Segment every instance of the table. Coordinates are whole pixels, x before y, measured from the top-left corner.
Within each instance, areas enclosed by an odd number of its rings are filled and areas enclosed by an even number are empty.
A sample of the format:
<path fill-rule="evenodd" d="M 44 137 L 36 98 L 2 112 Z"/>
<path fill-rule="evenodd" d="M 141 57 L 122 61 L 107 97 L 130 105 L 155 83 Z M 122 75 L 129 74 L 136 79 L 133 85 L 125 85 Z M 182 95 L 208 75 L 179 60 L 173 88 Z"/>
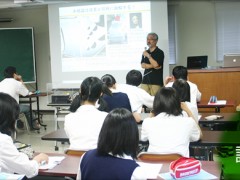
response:
<path fill-rule="evenodd" d="M 25 103 L 29 104 L 30 108 L 30 116 L 31 120 L 33 116 L 32 113 L 32 104 L 33 102 L 37 102 L 37 119 L 39 124 L 45 128 L 46 131 L 46 126 L 48 125 L 42 124 L 42 122 L 40 120 L 39 99 L 39 97 L 47 96 L 47 93 L 43 92 L 41 93 L 33 94 L 25 96 L 20 96 L 20 98 L 27 98 L 30 100 L 28 101 L 21 101 L 20 99 L 19 103 Z M 32 126 L 30 127 L 36 130 L 40 130 L 35 128 L 34 128 L 32 124 L 30 124 Z M 36 101 L 33 101 L 32 98 L 36 98 Z M 32 123 L 32 121 L 30 122 Z"/>
<path fill-rule="evenodd" d="M 52 169 L 46 170 L 39 170 L 39 176 L 50 176 L 65 177 L 65 176 L 69 177 L 76 178 L 79 165 L 80 157 L 63 154 L 53 153 L 46 153 L 50 156 L 65 156 L 65 159 L 58 165 Z M 221 169 L 219 164 L 217 163 L 219 162 L 209 161 L 201 161 L 202 165 L 202 169 L 216 176 L 218 180 L 219 178 L 220 180 Z M 169 172 L 169 165 L 171 161 L 164 161 L 160 163 L 163 165 L 160 171 L 160 173 Z"/>
<path fill-rule="evenodd" d="M 50 103 L 47 105 L 55 108 L 54 113 L 55 129 L 55 130 L 59 129 L 59 125 L 58 122 L 60 121 L 64 121 L 65 115 L 67 115 L 69 113 L 69 109 L 68 111 L 70 104 L 71 106 L 71 103 L 61 104 Z"/>
<path fill-rule="evenodd" d="M 197 103 L 198 108 L 213 108 L 215 109 L 215 113 L 220 113 L 220 109 L 226 107 L 234 107 L 235 105 L 235 101 L 233 100 L 228 100 L 227 99 L 226 104 L 208 104 L 209 101 L 204 101 L 204 100 L 202 101 Z"/>
<path fill-rule="evenodd" d="M 240 122 L 240 112 L 238 112 L 234 113 L 201 113 L 201 118 L 199 120 L 199 125 L 204 126 L 206 126 L 210 128 L 210 130 L 237 130 L 237 127 Z M 213 120 L 207 120 L 204 118 L 211 115 L 220 115 L 224 117 L 219 119 Z"/>
<path fill-rule="evenodd" d="M 38 176 L 49 176 L 66 177 L 64 176 L 76 178 L 79 165 L 80 157 L 68 155 L 66 154 L 50 153 L 46 153 L 50 156 L 65 156 L 65 158 L 60 164 L 56 166 L 52 169 L 44 170 L 39 170 Z"/>
<path fill-rule="evenodd" d="M 212 161 L 213 159 L 213 149 L 214 147 L 223 146 L 239 146 L 240 144 L 240 131 L 202 131 L 203 135 L 202 139 L 198 141 L 190 143 L 190 147 L 200 147 L 205 148 L 206 152 L 207 157 L 208 155 L 208 160 Z"/>

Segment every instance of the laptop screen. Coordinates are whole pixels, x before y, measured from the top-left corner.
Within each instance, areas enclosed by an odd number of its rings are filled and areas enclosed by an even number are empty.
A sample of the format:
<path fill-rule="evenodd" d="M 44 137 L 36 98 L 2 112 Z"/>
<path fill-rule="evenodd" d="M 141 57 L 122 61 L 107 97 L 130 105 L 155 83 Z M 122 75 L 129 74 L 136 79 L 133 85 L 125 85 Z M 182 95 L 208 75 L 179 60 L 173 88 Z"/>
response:
<path fill-rule="evenodd" d="M 207 66 L 208 56 L 191 56 L 187 57 L 187 68 L 190 69 L 200 69 L 207 68 Z"/>

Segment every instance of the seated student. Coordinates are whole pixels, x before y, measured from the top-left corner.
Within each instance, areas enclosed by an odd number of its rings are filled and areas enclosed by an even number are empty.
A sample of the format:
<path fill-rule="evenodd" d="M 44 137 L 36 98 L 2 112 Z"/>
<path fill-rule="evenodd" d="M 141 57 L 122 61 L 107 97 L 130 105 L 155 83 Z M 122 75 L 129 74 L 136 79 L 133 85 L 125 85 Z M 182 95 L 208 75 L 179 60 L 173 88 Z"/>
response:
<path fill-rule="evenodd" d="M 79 107 L 76 111 L 65 116 L 65 120 L 64 127 L 66 133 L 69 138 L 70 144 L 69 148 L 74 149 L 86 150 L 93 149 L 97 147 L 97 139 L 104 120 L 108 112 L 99 111 L 95 105 L 102 93 L 103 84 L 99 78 L 95 77 L 87 77 L 82 83 L 80 87 L 80 93 L 79 91 L 81 105 Z"/>
<path fill-rule="evenodd" d="M 154 100 L 153 109 L 154 117 L 144 119 L 142 126 L 141 135 L 141 141 L 149 141 L 149 145 L 148 152 L 155 152 L 165 154 L 177 153 L 183 156 L 189 157 L 189 143 L 192 141 L 196 141 L 200 139 L 201 131 L 200 127 L 198 126 L 198 122 L 191 117 L 183 117 L 182 110 L 186 111 L 191 113 L 187 106 L 182 106 L 186 109 L 181 109 L 181 103 L 179 98 L 175 90 L 171 87 L 163 87 L 157 93 Z"/>
<path fill-rule="evenodd" d="M 29 94 L 29 91 L 25 85 L 22 79 L 22 76 L 18 74 L 16 68 L 12 66 L 8 66 L 4 71 L 4 75 L 5 79 L 3 79 L 0 83 L 0 92 L 6 93 L 10 95 L 19 103 L 19 95 L 26 96 Z M 40 126 L 38 122 L 34 116 L 31 120 L 30 115 L 30 106 L 28 105 L 21 104 L 19 106 L 20 108 L 20 112 L 25 114 L 26 117 L 28 121 L 29 125 L 33 124 L 33 128 L 38 129 L 40 128 Z"/>
<path fill-rule="evenodd" d="M 141 113 L 142 111 L 142 106 L 144 105 L 149 108 L 153 108 L 153 104 L 154 96 L 152 96 L 144 90 L 142 88 L 138 87 L 141 84 L 142 80 L 142 75 L 140 71 L 136 70 L 131 70 L 127 73 L 126 78 L 126 84 L 117 84 L 117 88 L 118 90 L 127 94 L 129 98 L 131 106 L 133 112 L 136 112 Z"/>
<path fill-rule="evenodd" d="M 25 154 L 21 152 L 19 152 L 13 142 L 13 140 L 11 137 L 15 132 L 15 127 L 16 119 L 18 118 L 19 114 L 19 106 L 16 100 L 9 95 L 4 93 L 0 93 L 0 148 L 0 172 L 11 173 L 23 174 L 28 178 L 34 177 L 38 174 L 39 164 L 43 161 L 49 162 L 48 161 L 48 156 L 45 154 L 41 153 L 33 158 L 33 160 L 29 160 L 28 156 Z"/>
<path fill-rule="evenodd" d="M 172 76 L 169 76 L 165 78 L 165 82 L 164 83 L 166 87 L 172 87 L 173 83 L 176 79 L 182 79 L 186 81 L 187 81 L 190 86 L 191 97 L 191 101 L 190 102 L 195 104 L 201 100 L 201 93 L 198 88 L 196 84 L 193 83 L 188 80 L 188 71 L 186 67 L 182 66 L 177 66 L 173 68 L 172 72 Z"/>
<path fill-rule="evenodd" d="M 140 167 L 135 161 L 137 154 L 139 138 L 138 128 L 133 116 L 131 112 L 124 108 L 116 108 L 108 114 L 104 122 L 101 130 L 99 135 L 97 149 L 91 150 L 87 152 L 82 156 L 80 160 L 80 164 L 77 176 L 77 179 L 96 179 L 100 180 L 117 179 L 145 179 L 143 167 Z"/>
<path fill-rule="evenodd" d="M 181 102 L 187 103 L 186 104 L 187 106 L 191 111 L 193 115 L 194 119 L 198 121 L 198 109 L 197 105 L 190 102 L 190 87 L 187 81 L 186 81 L 182 79 L 179 79 L 175 80 L 172 86 L 176 91 L 177 92 Z"/>
<path fill-rule="evenodd" d="M 130 111 L 132 111 L 129 99 L 127 95 L 127 94 L 120 92 L 116 90 L 116 82 L 115 78 L 111 75 L 109 74 L 105 74 L 101 79 L 105 86 L 111 91 L 111 95 L 109 95 L 103 94 L 103 98 L 107 104 L 108 108 L 108 112 L 116 108 L 125 108 L 129 110 Z"/>

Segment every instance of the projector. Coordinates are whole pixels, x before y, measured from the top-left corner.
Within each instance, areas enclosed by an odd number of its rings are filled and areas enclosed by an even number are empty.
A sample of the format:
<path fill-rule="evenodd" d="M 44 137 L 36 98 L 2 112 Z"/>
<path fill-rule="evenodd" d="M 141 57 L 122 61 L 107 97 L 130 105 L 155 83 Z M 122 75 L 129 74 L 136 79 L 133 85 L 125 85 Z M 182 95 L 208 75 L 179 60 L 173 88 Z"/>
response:
<path fill-rule="evenodd" d="M 71 103 L 70 98 L 70 96 L 68 95 L 52 95 L 52 104 L 70 104 Z"/>

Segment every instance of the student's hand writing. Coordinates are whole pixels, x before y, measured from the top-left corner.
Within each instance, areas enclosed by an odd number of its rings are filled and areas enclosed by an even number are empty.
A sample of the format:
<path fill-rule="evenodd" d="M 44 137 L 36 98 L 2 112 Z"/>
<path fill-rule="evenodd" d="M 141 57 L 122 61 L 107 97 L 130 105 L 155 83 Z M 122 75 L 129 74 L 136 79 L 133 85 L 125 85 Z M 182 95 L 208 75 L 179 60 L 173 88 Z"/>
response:
<path fill-rule="evenodd" d="M 44 161 L 47 163 L 48 163 L 48 155 L 43 153 L 41 153 L 39 154 L 32 159 L 35 160 L 40 164 Z"/>

